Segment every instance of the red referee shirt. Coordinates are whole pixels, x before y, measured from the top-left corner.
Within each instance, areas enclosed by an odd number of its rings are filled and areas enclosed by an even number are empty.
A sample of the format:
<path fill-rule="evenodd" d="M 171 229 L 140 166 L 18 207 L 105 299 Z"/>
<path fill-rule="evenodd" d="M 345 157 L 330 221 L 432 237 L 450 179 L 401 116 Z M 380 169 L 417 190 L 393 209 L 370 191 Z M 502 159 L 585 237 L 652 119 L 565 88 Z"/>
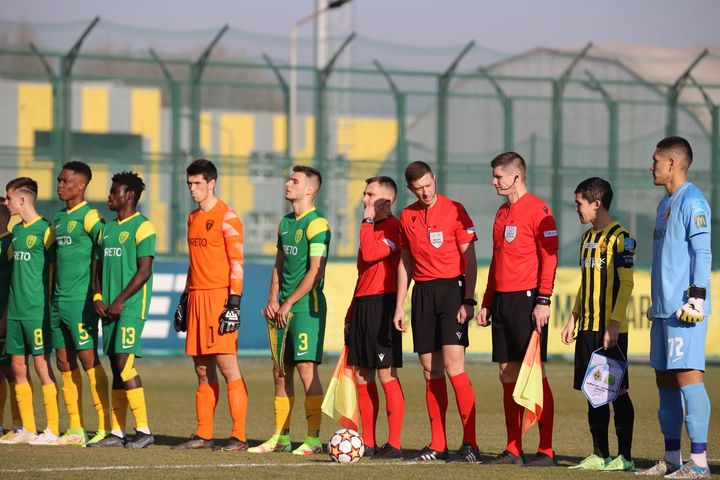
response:
<path fill-rule="evenodd" d="M 417 281 L 452 278 L 462 275 L 465 271 L 465 260 L 459 249 L 459 245 L 470 243 L 477 240 L 473 223 L 462 204 L 439 194 L 435 203 L 431 208 L 424 208 L 420 202 L 416 202 L 402 210 L 400 219 L 401 229 L 400 246 L 405 249 L 409 249 L 414 262 L 413 279 Z"/>
<path fill-rule="evenodd" d="M 396 217 L 390 216 L 373 224 L 362 222 L 360 232 L 360 243 L 357 261 L 358 278 L 354 294 L 355 297 L 393 293 L 397 292 L 397 270 L 399 259 L 400 222 Z"/>
<path fill-rule="evenodd" d="M 538 289 L 540 293 L 548 295 L 552 293 L 558 259 L 557 254 L 559 243 L 556 223 L 549 207 L 544 201 L 527 192 L 514 204 L 507 202 L 500 206 L 496 215 L 493 228 L 493 254 L 489 271 L 487 287 L 483 298 L 482 307 L 492 307 L 495 292 L 511 292 Z"/>

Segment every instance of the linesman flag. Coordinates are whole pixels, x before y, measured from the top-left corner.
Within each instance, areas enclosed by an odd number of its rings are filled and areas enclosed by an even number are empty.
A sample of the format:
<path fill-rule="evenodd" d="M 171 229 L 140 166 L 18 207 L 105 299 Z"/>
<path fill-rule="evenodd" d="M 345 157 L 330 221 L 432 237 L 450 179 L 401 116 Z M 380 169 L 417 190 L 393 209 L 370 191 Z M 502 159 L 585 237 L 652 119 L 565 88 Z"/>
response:
<path fill-rule="evenodd" d="M 347 366 L 347 359 L 348 347 L 345 346 L 339 359 L 328 387 L 321 408 L 323 412 L 334 419 L 339 422 L 342 427 L 358 431 L 359 420 L 357 390 L 354 378 L 354 367 Z"/>
<path fill-rule="evenodd" d="M 523 432 L 525 432 L 539 420 L 543 407 L 543 382 L 541 356 L 540 339 L 538 331 L 534 329 L 521 366 L 513 393 L 513 397 L 516 403 L 524 407 L 526 410 L 523 423 Z"/>

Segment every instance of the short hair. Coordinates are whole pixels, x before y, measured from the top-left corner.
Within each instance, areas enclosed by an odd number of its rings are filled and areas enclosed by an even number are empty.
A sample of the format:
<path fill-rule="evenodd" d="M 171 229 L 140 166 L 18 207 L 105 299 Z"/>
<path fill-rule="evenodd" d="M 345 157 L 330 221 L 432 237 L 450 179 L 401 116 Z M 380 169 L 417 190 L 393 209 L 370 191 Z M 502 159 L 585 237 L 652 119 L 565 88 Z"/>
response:
<path fill-rule="evenodd" d="M 434 174 L 429 164 L 422 161 L 414 161 L 407 166 L 405 170 L 405 177 L 407 185 L 409 185 L 413 182 L 418 180 L 428 173 L 430 173 L 434 178 Z"/>
<path fill-rule="evenodd" d="M 77 174 L 81 174 L 81 175 L 85 176 L 88 183 L 92 180 L 92 172 L 90 167 L 86 163 L 78 161 L 70 161 L 63 165 L 62 169 L 67 169 L 72 171 Z"/>
<path fill-rule="evenodd" d="M 203 158 L 194 160 L 187 168 L 186 171 L 187 176 L 202 175 L 206 181 L 217 180 L 218 174 L 217 169 L 214 164 L 210 161 Z"/>
<path fill-rule="evenodd" d="M 493 158 L 490 164 L 492 168 L 501 167 L 505 167 L 511 165 L 517 166 L 523 173 L 526 171 L 526 164 L 524 160 L 521 155 L 516 152 L 512 151 L 508 151 L 500 154 Z"/>
<path fill-rule="evenodd" d="M 689 142 L 685 138 L 677 136 L 671 136 L 663 139 L 656 145 L 656 148 L 661 151 L 666 150 L 677 150 L 684 156 L 689 167 L 693 160 L 693 153 Z"/>
<path fill-rule="evenodd" d="M 580 182 L 576 188 L 574 193 L 579 194 L 586 200 L 589 202 L 599 200 L 605 209 L 609 211 L 613 197 L 613 191 L 610 183 L 606 180 L 599 177 L 592 177 Z"/>
<path fill-rule="evenodd" d="M 28 177 L 18 177 L 8 182 L 6 186 L 6 191 L 23 191 L 29 193 L 33 198 L 33 200 L 37 199 L 38 193 L 38 186 L 36 181 Z"/>
<path fill-rule="evenodd" d="M 377 176 L 366 179 L 366 185 L 369 185 L 371 183 L 379 183 L 383 187 L 390 188 L 395 196 L 397 196 L 397 185 L 395 181 L 391 177 L 387 176 Z"/>
<path fill-rule="evenodd" d="M 310 178 L 316 178 L 319 184 L 319 189 L 322 185 L 322 175 L 320 171 L 310 166 L 297 165 L 292 168 L 293 173 L 294 172 L 306 174 L 305 175 Z"/>
<path fill-rule="evenodd" d="M 130 171 L 123 171 L 113 175 L 112 182 L 126 186 L 126 189 L 133 191 L 135 196 L 135 203 L 139 202 L 142 193 L 145 189 L 145 185 L 137 173 Z"/>

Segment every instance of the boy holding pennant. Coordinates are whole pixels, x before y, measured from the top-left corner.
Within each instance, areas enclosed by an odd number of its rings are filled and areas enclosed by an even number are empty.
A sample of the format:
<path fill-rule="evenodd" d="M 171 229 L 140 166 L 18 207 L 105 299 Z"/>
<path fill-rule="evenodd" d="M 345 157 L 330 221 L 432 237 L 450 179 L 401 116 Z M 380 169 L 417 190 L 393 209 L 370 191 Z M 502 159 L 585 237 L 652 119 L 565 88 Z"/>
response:
<path fill-rule="evenodd" d="M 633 268 L 636 243 L 631 234 L 610 216 L 609 210 L 613 196 L 611 185 L 604 179 L 593 177 L 582 181 L 575 190 L 576 211 L 583 226 L 591 222 L 592 227 L 583 234 L 580 247 L 581 282 L 570 318 L 562 332 L 561 339 L 567 346 L 576 340 L 575 355 L 574 388 L 580 390 L 593 353 L 599 349 L 609 350 L 616 348 L 622 352 L 623 359 L 627 357 L 628 339 L 628 326 L 626 310 L 633 287 Z M 634 420 L 634 408 L 628 392 L 628 376 L 626 371 L 616 398 L 612 401 L 619 454 L 614 459 L 610 456 L 608 438 L 610 407 L 607 403 L 596 407 L 588 400 L 588 421 L 593 443 L 593 453 L 572 468 L 584 470 L 634 470 L 631 452 Z"/>

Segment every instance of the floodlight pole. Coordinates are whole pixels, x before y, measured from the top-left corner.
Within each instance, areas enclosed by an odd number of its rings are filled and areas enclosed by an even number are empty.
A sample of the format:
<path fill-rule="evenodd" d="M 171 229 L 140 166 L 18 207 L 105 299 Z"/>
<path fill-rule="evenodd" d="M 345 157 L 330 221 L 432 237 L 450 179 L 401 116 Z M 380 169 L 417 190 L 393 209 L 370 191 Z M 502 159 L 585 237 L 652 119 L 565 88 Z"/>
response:
<path fill-rule="evenodd" d="M 574 56 L 571 62 L 559 78 L 553 81 L 552 110 L 552 134 L 551 205 L 557 225 L 558 232 L 562 235 L 562 201 L 563 197 L 561 168 L 562 170 L 562 143 L 563 139 L 562 124 L 562 99 L 565 87 L 570 76 L 573 70 L 578 63 L 587 53 L 593 44 L 590 41 L 581 51 Z"/>
<path fill-rule="evenodd" d="M 618 148 L 619 144 L 618 139 L 619 116 L 618 103 L 594 76 L 589 70 L 585 69 L 585 73 L 588 77 L 590 81 L 582 83 L 585 87 L 591 90 L 599 92 L 602 96 L 608 109 L 609 121 L 609 125 L 608 129 L 609 135 L 608 141 L 609 149 L 608 154 L 609 180 L 612 186 L 617 190 L 616 183 L 618 176 Z"/>
<path fill-rule="evenodd" d="M 61 164 L 61 143 L 62 129 L 60 128 L 62 120 L 61 111 L 62 113 L 62 102 L 61 97 L 58 93 L 59 89 L 60 78 L 56 73 L 45 57 L 39 50 L 35 44 L 31 41 L 28 45 L 33 54 L 38 58 L 44 69 L 47 77 L 52 86 L 53 112 L 53 126 L 50 135 L 50 145 L 52 153 L 53 162 L 57 168 Z"/>
<path fill-rule="evenodd" d="M 404 180 L 404 170 L 407 164 L 406 115 L 406 96 L 397 86 L 390 75 L 378 60 L 374 58 L 373 62 L 377 69 L 384 77 L 393 93 L 395 104 L 397 128 L 397 138 L 395 150 L 396 180 L 400 185 Z M 400 186 L 397 193 L 397 199 L 396 203 L 402 208 L 406 207 L 407 197 L 407 189 Z"/>
<path fill-rule="evenodd" d="M 674 84 L 670 86 L 667 96 L 667 108 L 668 114 L 666 126 L 666 136 L 673 136 L 677 134 L 677 109 L 679 96 L 686 82 L 692 71 L 697 65 L 709 52 L 706 47 L 693 61 L 681 76 L 676 80 Z"/>
<path fill-rule="evenodd" d="M 173 214 L 171 217 L 171 253 L 178 254 L 183 243 L 184 233 L 181 222 L 177 221 L 177 215 L 180 211 L 180 195 L 181 185 L 184 185 L 184 178 L 181 178 L 180 168 L 182 159 L 181 144 L 181 125 L 182 109 L 180 84 L 174 77 L 165 63 L 154 49 L 150 48 L 149 52 L 151 56 L 161 69 L 170 95 L 171 105 L 171 174 L 172 182 L 170 183 L 171 193 L 171 211 Z"/>
<path fill-rule="evenodd" d="M 447 137 L 448 133 L 447 110 L 447 97 L 449 85 L 453 74 L 462 59 L 475 45 L 475 41 L 470 41 L 463 49 L 449 66 L 438 78 L 438 92 L 437 125 L 436 154 L 438 185 L 437 184 L 438 191 L 448 195 L 448 175 L 447 162 L 448 150 Z"/>
<path fill-rule="evenodd" d="M 283 112 L 286 118 L 285 141 L 285 158 L 283 162 L 283 168 L 288 169 L 292 162 L 291 149 L 291 134 L 289 126 L 290 104 L 290 94 L 289 87 L 280 70 L 266 53 L 262 53 L 262 57 L 270 68 L 271 68 L 277 79 L 281 89 L 283 97 Z"/>
<path fill-rule="evenodd" d="M 195 158 L 200 155 L 200 112 L 202 103 L 201 96 L 201 85 L 202 77 L 212 51 L 221 38 L 229 28 L 229 24 L 225 24 L 216 35 L 195 63 L 191 66 L 190 73 L 190 105 L 191 109 L 190 113 L 191 117 L 190 123 L 191 135 L 191 155 Z"/>
<path fill-rule="evenodd" d="M 504 151 L 512 151 L 514 146 L 513 109 L 512 97 L 508 96 L 494 77 L 490 75 L 486 68 L 480 67 L 479 71 L 491 84 L 495 90 L 497 96 L 503 109 L 504 122 L 503 147 Z"/>
<path fill-rule="evenodd" d="M 327 147 L 325 99 L 327 84 L 333 69 L 334 65 L 341 54 L 355 37 L 357 33 L 353 32 L 346 38 L 324 67 L 320 70 L 316 70 L 315 115 L 315 166 L 321 173 L 326 174 L 325 170 L 327 159 Z M 325 201 L 327 197 L 325 193 L 329 185 L 329 181 L 327 187 L 319 192 L 317 203 L 322 211 L 327 214 Z M 327 175 L 328 180 L 333 176 Z"/>

